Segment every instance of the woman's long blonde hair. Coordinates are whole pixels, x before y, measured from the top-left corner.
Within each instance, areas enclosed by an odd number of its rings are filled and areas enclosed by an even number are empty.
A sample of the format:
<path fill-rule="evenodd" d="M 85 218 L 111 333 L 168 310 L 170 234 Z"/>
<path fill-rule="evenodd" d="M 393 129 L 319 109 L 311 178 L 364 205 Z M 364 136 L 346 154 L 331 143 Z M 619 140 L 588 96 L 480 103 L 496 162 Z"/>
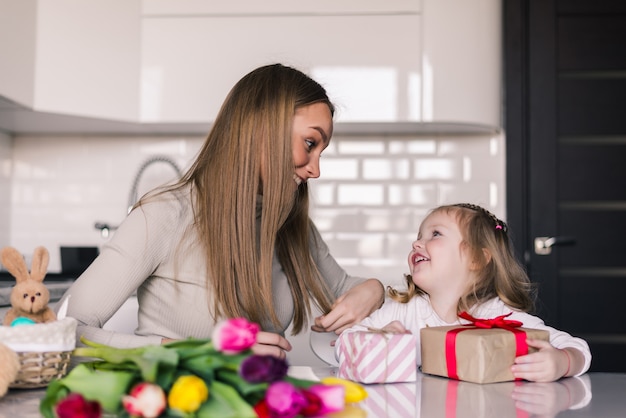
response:
<path fill-rule="evenodd" d="M 294 305 L 293 334 L 300 332 L 308 321 L 311 300 L 324 312 L 329 311 L 333 298 L 311 257 L 308 187 L 302 183 L 294 194 L 294 164 L 292 148 L 292 126 L 296 109 L 316 103 L 327 103 L 333 116 L 335 109 L 322 86 L 300 71 L 280 64 L 274 64 L 257 68 L 242 78 L 228 94 L 195 161 L 179 182 L 167 191 L 192 185 L 195 226 L 206 254 L 209 299 L 216 317 L 246 317 L 253 322 L 280 325 L 273 302 L 272 287 L 272 261 L 275 250 L 289 283 Z M 256 222 L 258 195 L 262 195 L 260 231 Z"/>
<path fill-rule="evenodd" d="M 452 215 L 456 218 L 463 238 L 461 245 L 468 253 L 469 257 L 480 265 L 477 279 L 459 300 L 457 307 L 457 312 L 468 311 L 474 306 L 485 302 L 497 296 L 505 303 L 513 308 L 526 312 L 532 311 L 534 307 L 535 289 L 522 265 L 515 256 L 506 224 L 484 208 L 473 204 L 462 203 L 450 205 L 440 206 L 432 210 L 429 215 L 440 212 Z M 415 296 L 422 295 L 426 293 L 415 284 L 409 274 L 406 278 L 408 291 L 400 291 L 390 288 L 389 293 L 390 297 L 397 301 L 405 303 Z M 488 258 L 484 250 L 491 256 Z"/>

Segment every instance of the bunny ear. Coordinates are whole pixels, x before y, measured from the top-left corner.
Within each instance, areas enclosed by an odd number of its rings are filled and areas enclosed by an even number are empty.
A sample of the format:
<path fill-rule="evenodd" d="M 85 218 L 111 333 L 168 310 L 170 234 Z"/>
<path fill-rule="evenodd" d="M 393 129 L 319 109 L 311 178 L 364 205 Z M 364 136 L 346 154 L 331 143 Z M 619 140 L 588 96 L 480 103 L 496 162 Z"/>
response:
<path fill-rule="evenodd" d="M 17 282 L 28 280 L 29 276 L 28 269 L 25 261 L 21 253 L 18 252 L 15 248 L 11 247 L 6 247 L 1 250 L 0 255 L 0 259 L 4 267 L 15 277 Z"/>
<path fill-rule="evenodd" d="M 45 247 L 40 246 L 34 250 L 32 262 L 31 267 L 31 272 L 30 277 L 34 280 L 39 281 L 43 281 L 46 274 L 49 261 L 49 253 Z"/>

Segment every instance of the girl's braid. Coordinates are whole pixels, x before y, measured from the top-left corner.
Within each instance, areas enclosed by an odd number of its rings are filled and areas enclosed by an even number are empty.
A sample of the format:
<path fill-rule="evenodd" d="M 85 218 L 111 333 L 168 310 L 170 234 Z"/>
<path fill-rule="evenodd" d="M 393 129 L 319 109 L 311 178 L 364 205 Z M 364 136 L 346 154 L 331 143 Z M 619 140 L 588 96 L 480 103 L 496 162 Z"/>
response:
<path fill-rule="evenodd" d="M 460 203 L 452 206 L 470 209 L 481 213 L 491 219 L 494 224 L 496 230 L 500 230 L 506 233 L 508 231 L 508 227 L 506 223 L 498 218 L 493 214 L 487 210 L 480 206 L 468 203 Z"/>

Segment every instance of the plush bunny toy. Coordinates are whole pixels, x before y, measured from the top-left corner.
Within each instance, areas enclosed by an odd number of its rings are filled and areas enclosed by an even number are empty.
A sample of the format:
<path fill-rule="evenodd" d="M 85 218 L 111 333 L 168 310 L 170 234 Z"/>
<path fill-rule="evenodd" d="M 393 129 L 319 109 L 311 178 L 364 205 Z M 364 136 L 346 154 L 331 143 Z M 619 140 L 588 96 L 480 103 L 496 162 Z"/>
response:
<path fill-rule="evenodd" d="M 30 273 L 23 257 L 17 250 L 11 247 L 4 247 L 0 253 L 0 259 L 3 265 L 16 279 L 16 285 L 12 288 L 10 301 L 12 306 L 7 312 L 4 318 L 3 325 L 10 325 L 17 317 L 26 317 L 38 323 L 44 323 L 56 320 L 56 314 L 48 305 L 50 294 L 43 282 L 47 269 L 50 255 L 45 247 L 37 247 L 34 251 Z"/>

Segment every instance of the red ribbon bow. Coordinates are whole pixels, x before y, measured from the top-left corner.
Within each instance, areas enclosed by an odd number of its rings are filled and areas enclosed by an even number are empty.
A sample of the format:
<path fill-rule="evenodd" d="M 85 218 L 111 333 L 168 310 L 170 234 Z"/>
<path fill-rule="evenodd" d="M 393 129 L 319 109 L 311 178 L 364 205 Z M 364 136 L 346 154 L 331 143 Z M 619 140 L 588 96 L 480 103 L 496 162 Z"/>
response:
<path fill-rule="evenodd" d="M 510 316 L 513 312 L 490 319 L 483 319 L 475 318 L 466 312 L 464 311 L 459 314 L 459 318 L 460 317 L 469 321 L 477 328 L 504 328 L 504 329 L 521 327 L 523 324 L 522 322 L 515 320 L 508 320 L 504 318 Z M 471 325 L 470 323 L 465 326 Z"/>
<path fill-rule="evenodd" d="M 466 312 L 461 312 L 458 316 L 471 322 L 471 324 L 464 324 L 465 328 L 461 327 L 450 330 L 446 334 L 445 348 L 446 350 L 446 358 L 448 373 L 448 377 L 459 380 L 457 372 L 456 361 L 456 337 L 458 333 L 470 329 L 475 329 L 479 328 L 484 329 L 499 328 L 514 332 L 516 341 L 516 356 L 524 355 L 528 353 L 528 346 L 526 343 L 526 332 L 517 328 L 521 327 L 524 324 L 520 321 L 504 319 L 512 314 L 513 312 L 490 319 L 481 319 L 475 318 Z"/>

